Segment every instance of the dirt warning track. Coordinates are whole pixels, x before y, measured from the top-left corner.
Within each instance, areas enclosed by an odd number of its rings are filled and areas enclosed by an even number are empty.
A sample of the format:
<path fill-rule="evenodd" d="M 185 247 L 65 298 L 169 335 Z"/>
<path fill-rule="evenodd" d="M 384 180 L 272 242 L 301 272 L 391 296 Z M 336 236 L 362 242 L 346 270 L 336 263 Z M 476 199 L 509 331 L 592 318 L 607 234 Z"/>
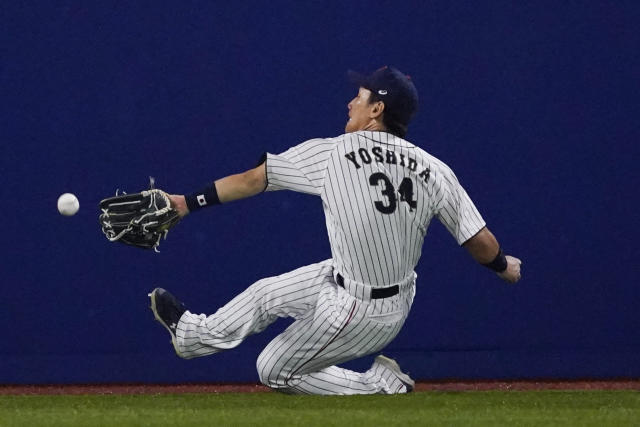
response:
<path fill-rule="evenodd" d="M 232 392 L 241 393 L 272 392 L 267 387 L 257 384 L 239 383 L 241 384 L 185 384 L 173 385 L 125 384 L 45 385 L 0 385 L 0 395 L 19 395 L 66 394 L 70 395 L 79 394 L 155 394 L 178 393 L 228 393 Z M 453 381 L 417 382 L 415 391 L 486 391 L 497 390 L 504 391 L 547 390 L 636 390 L 640 391 L 640 379 L 621 379 L 619 380 L 556 380 L 524 381 Z"/>

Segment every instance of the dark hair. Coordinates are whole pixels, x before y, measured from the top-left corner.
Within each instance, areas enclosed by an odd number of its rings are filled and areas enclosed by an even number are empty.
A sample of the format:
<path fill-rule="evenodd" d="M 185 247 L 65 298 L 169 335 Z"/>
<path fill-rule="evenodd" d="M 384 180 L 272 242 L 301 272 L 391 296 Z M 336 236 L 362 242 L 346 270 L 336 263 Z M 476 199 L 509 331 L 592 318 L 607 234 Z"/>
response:
<path fill-rule="evenodd" d="M 393 113 L 386 103 L 383 113 L 382 121 L 388 132 L 392 133 L 392 134 L 401 138 L 404 138 L 408 130 L 408 123 L 404 123 L 399 120 Z M 369 98 L 369 104 L 373 104 L 381 100 L 384 104 L 384 100 L 375 92 L 371 91 Z"/>

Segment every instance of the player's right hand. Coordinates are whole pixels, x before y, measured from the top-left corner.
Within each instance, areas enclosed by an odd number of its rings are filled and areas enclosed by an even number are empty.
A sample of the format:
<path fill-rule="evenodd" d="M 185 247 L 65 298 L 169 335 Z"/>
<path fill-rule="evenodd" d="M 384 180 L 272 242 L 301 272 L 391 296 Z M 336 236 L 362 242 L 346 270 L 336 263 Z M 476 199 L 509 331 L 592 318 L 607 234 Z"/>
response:
<path fill-rule="evenodd" d="M 169 195 L 169 200 L 170 198 L 172 208 L 176 210 L 180 217 L 186 216 L 189 212 L 184 195 Z"/>
<path fill-rule="evenodd" d="M 507 268 L 503 272 L 497 273 L 498 277 L 499 277 L 509 283 L 515 283 L 519 281 L 521 277 L 521 267 L 522 261 L 519 259 L 512 256 L 507 255 L 505 257 L 507 261 Z"/>

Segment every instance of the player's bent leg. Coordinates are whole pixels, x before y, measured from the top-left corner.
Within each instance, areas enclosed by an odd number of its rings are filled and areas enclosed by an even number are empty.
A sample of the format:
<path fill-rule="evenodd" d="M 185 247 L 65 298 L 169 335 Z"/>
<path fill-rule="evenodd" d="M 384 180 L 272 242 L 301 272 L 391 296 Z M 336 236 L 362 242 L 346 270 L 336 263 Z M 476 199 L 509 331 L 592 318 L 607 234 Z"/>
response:
<path fill-rule="evenodd" d="M 176 329 L 176 343 L 180 354 L 187 358 L 205 356 L 236 347 L 248 336 L 262 331 L 279 317 L 289 317 L 300 318 L 315 307 L 318 293 L 325 277 L 331 274 L 331 260 L 303 267 L 285 274 L 260 280 L 252 285 L 212 315 L 197 314 L 187 311 L 182 315 Z"/>
<path fill-rule="evenodd" d="M 413 299 L 413 288 L 403 295 L 390 298 L 386 302 L 368 303 L 349 296 L 342 288 L 329 284 L 322 289 L 315 312 L 307 317 L 297 321 L 270 343 L 259 356 L 257 363 L 258 373 L 263 384 L 282 392 L 300 394 L 369 394 L 380 393 L 391 394 L 409 392 L 413 381 L 398 369 L 394 371 L 393 361 L 382 363 L 378 358 L 369 371 L 360 373 L 336 367 L 335 365 L 379 351 L 395 337 L 403 324 Z M 383 315 L 386 309 L 393 310 Z"/>

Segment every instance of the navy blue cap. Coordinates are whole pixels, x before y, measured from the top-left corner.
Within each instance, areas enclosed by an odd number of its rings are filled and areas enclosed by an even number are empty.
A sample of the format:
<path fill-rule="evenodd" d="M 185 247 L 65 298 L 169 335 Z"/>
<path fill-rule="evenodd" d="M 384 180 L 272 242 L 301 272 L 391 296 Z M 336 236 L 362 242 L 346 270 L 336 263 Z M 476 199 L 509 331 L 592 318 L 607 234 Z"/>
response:
<path fill-rule="evenodd" d="M 414 84 L 409 76 L 404 74 L 394 67 L 385 66 L 366 76 L 350 70 L 348 71 L 349 79 L 359 86 L 369 90 L 377 95 L 377 97 L 385 103 L 385 112 L 391 115 L 399 122 L 405 125 L 411 120 L 418 108 L 418 94 Z"/>

